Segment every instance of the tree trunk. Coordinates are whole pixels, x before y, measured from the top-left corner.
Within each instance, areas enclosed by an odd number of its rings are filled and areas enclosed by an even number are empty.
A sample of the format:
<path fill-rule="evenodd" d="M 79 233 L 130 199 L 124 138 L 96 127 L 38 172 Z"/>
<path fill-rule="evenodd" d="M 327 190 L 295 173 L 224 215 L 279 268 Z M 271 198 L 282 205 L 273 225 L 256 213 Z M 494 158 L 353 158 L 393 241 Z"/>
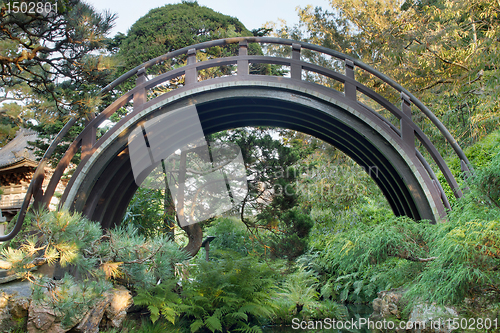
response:
<path fill-rule="evenodd" d="M 187 225 L 181 228 L 186 232 L 188 236 L 189 241 L 187 246 L 183 250 L 187 252 L 193 258 L 198 252 L 201 247 L 202 242 L 203 234 L 201 227 L 198 223 L 194 223 L 196 224 Z M 186 220 L 183 218 L 185 213 L 184 206 L 184 185 L 186 174 L 186 151 L 181 152 L 179 171 L 179 190 L 177 196 L 179 206 L 178 217 L 182 220 Z"/>
<path fill-rule="evenodd" d="M 169 240 L 174 241 L 175 232 L 174 234 L 175 225 L 174 221 L 176 216 L 174 200 L 173 200 L 168 184 L 166 169 L 165 164 L 163 159 L 162 164 L 164 175 L 165 185 L 164 208 L 164 223 L 168 229 L 167 233 Z"/>
<path fill-rule="evenodd" d="M 186 251 L 191 257 L 193 257 L 197 254 L 201 247 L 203 237 L 203 233 L 201 227 L 198 222 L 197 224 L 188 225 L 181 228 L 187 233 L 189 240 L 188 245 L 182 250 Z"/>

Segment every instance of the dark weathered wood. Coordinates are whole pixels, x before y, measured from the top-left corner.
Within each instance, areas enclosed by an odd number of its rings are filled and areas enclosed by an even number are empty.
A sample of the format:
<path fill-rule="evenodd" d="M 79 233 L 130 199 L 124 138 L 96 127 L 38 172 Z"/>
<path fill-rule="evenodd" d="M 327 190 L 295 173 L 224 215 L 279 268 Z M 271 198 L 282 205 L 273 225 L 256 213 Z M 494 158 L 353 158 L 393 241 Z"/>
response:
<path fill-rule="evenodd" d="M 346 81 L 344 84 L 344 92 L 346 97 L 352 100 L 356 100 L 357 96 L 356 95 L 356 85 L 355 83 L 354 85 L 352 81 Z M 345 61 L 345 76 L 354 81 L 355 81 L 354 70 L 354 64 L 351 60 L 347 59 Z"/>
<path fill-rule="evenodd" d="M 240 75 L 248 75 L 249 73 L 249 64 L 247 60 L 238 60 L 237 63 L 237 74 Z M 239 42 L 239 53 L 238 55 L 240 58 L 248 55 L 248 44 L 246 40 L 242 40 L 244 41 Z"/>
<path fill-rule="evenodd" d="M 144 89 L 144 84 L 146 81 L 146 72 L 145 68 L 141 68 L 138 72 L 137 74 L 136 85 L 138 89 L 133 95 L 134 110 L 142 110 L 143 105 L 146 103 L 147 99 L 147 92 L 145 87 Z"/>
<path fill-rule="evenodd" d="M 403 140 L 407 145 L 411 147 L 415 147 L 415 137 L 414 130 L 412 124 L 413 124 L 411 120 L 412 116 L 411 111 L 411 103 L 409 97 L 405 94 L 401 92 L 402 107 L 402 111 L 407 117 L 400 119 L 400 123 L 401 133 Z"/>
<path fill-rule="evenodd" d="M 293 42 L 292 47 L 292 60 L 295 60 L 295 62 L 292 62 L 290 68 L 291 66 L 290 72 L 291 70 L 291 77 L 292 79 L 301 80 L 302 70 L 302 64 L 300 63 L 300 59 L 301 45 Z"/>
<path fill-rule="evenodd" d="M 82 139 L 82 144 L 81 148 L 82 150 L 81 154 L 81 158 L 84 159 L 88 157 L 91 153 L 93 147 L 96 141 L 96 132 L 97 128 L 93 125 L 90 125 L 90 124 L 94 118 L 95 120 L 95 114 L 92 114 L 85 122 L 86 129 L 85 134 Z"/>
<path fill-rule="evenodd" d="M 197 82 L 197 75 L 198 70 L 196 67 L 192 66 L 187 69 L 186 68 L 185 77 L 185 82 L 186 86 L 194 84 Z M 187 65 L 195 65 L 196 61 L 196 48 L 192 48 L 188 50 L 187 54 L 188 56 L 187 61 Z"/>
<path fill-rule="evenodd" d="M 171 92 L 152 101 L 147 101 L 147 91 L 152 88 L 169 80 L 185 75 L 185 86 L 179 89 L 178 94 L 193 88 L 210 85 L 210 80 L 198 82 L 197 77 L 198 70 L 225 65 L 237 65 L 238 76 L 236 80 L 251 80 L 255 76 L 249 75 L 248 68 L 250 63 L 264 63 L 289 66 L 291 70 L 291 79 L 305 89 L 311 89 L 311 84 L 301 80 L 302 70 L 310 71 L 326 76 L 344 84 L 344 96 L 355 104 L 357 92 L 361 93 L 370 98 L 395 115 L 400 121 L 401 127 L 400 131 L 386 119 L 369 108 L 358 103 L 353 106 L 380 123 L 382 128 L 390 134 L 398 133 L 406 145 L 413 148 L 411 154 L 415 156 L 415 138 L 419 140 L 439 167 L 457 197 L 461 198 L 462 194 L 454 177 L 439 153 L 422 131 L 411 119 L 411 105 L 418 107 L 442 133 L 460 158 L 465 170 L 471 170 L 467 158 L 452 136 L 437 118 L 417 98 L 391 79 L 365 64 L 333 50 L 307 43 L 270 37 L 236 37 L 202 43 L 165 54 L 141 65 L 128 72 L 102 90 L 100 94 L 104 94 L 131 77 L 137 74 L 136 87 L 119 98 L 94 119 L 90 119 L 85 129 L 70 146 L 57 167 L 44 195 L 39 189 L 44 175 L 34 175 L 27 198 L 35 197 L 35 203 L 47 206 L 64 171 L 78 149 L 82 147 L 82 162 L 78 167 L 74 175 L 78 175 L 92 154 L 113 134 L 112 130 L 104 134 L 99 141 L 95 142 L 95 132 L 99 125 L 133 98 L 134 102 L 134 111 L 116 125 L 117 129 L 143 109 L 169 96 L 174 96 L 177 92 Z M 356 81 L 354 71 L 355 67 L 379 78 L 402 94 L 403 104 L 401 110 L 372 90 Z M 345 75 L 323 67 L 299 60 L 302 48 L 332 56 L 345 62 Z M 255 42 L 292 46 L 292 55 L 289 59 L 276 57 L 248 55 L 248 43 Z M 196 63 L 196 51 L 210 47 L 227 45 L 239 42 L 239 55 Z M 187 55 L 187 65 L 156 77 L 146 81 L 146 70 L 152 66 L 183 54 Z M 436 179 L 428 163 L 417 153 L 418 163 L 421 163 L 432 180 Z M 450 206 L 439 183 L 436 190 L 445 206 Z M 235 76 L 213 79 L 219 82 L 235 82 Z M 73 184 L 72 178 L 62 198 L 63 203 L 66 199 L 67 195 Z M 317 85 L 313 90 L 319 92 L 325 88 Z M 279 83 L 290 79 L 277 77 Z M 337 92 L 330 89 L 331 96 L 337 96 Z M 131 197 L 128 191 L 124 198 Z M 114 216 L 121 213 L 109 213 Z M 23 207 L 24 212 L 28 207 Z M 431 185 L 433 192 L 435 187 Z"/>

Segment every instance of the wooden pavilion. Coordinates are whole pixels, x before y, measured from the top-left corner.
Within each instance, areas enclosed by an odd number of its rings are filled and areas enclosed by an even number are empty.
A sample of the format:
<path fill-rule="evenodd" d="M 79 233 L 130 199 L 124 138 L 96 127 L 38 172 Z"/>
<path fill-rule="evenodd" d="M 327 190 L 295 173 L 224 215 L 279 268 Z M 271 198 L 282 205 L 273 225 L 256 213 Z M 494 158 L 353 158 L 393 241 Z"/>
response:
<path fill-rule="evenodd" d="M 0 189 L 2 192 L 0 199 L 0 221 L 4 216 L 8 222 L 19 212 L 26 193 L 38 163 L 33 150 L 29 149 L 29 142 L 37 141 L 37 132 L 22 128 L 16 132 L 16 137 L 0 149 Z M 46 180 L 50 179 L 52 173 L 52 169 L 46 168 Z M 42 187 L 44 191 L 47 184 L 44 182 Z"/>

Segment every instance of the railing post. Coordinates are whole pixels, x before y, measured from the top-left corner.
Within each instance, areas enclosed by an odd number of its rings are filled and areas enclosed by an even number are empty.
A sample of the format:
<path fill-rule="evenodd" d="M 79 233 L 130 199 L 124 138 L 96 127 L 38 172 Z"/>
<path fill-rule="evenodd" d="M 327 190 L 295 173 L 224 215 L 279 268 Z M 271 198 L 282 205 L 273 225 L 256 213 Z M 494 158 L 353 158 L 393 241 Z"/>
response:
<path fill-rule="evenodd" d="M 237 63 L 237 74 L 240 75 L 249 75 L 249 64 L 247 60 L 238 60 Z M 248 54 L 248 44 L 247 40 L 243 40 L 239 42 L 239 56 L 247 56 Z"/>
<path fill-rule="evenodd" d="M 82 160 L 86 158 L 91 152 L 92 148 L 96 141 L 96 128 L 97 127 L 93 126 L 92 127 L 88 129 L 88 131 L 82 139 L 81 156 Z M 85 120 L 85 128 L 87 128 L 89 124 L 95 117 L 95 113 L 92 113 L 89 118 Z"/>
<path fill-rule="evenodd" d="M 401 133 L 403 141 L 410 147 L 412 147 L 412 150 L 414 153 L 415 141 L 414 129 L 411 125 L 411 116 L 412 118 L 411 109 L 411 102 L 409 97 L 405 93 L 401 92 L 402 106 L 402 112 L 410 118 L 410 122 L 402 118 L 400 120 Z"/>
<path fill-rule="evenodd" d="M 356 95 L 356 86 L 350 83 L 346 82 L 344 82 L 344 93 L 347 98 L 352 100 L 356 100 L 357 96 Z M 345 59 L 345 74 L 348 78 L 355 79 L 354 74 L 354 64 L 351 60 L 347 59 Z"/>
<path fill-rule="evenodd" d="M 302 67 L 300 64 L 296 64 L 292 63 L 291 66 L 291 78 L 294 79 L 301 80 L 302 71 Z M 301 44 L 293 43 L 292 46 L 292 60 L 295 60 L 300 61 Z"/>
<path fill-rule="evenodd" d="M 133 104 L 134 110 L 137 110 L 142 107 L 142 105 L 146 103 L 147 99 L 146 95 L 146 91 L 147 90 L 143 89 L 142 90 L 136 93 L 134 93 L 133 100 Z M 144 67 L 143 67 L 139 69 L 137 73 L 136 86 L 138 86 L 142 84 L 146 81 L 146 75 L 145 77 L 146 72 Z"/>
<path fill-rule="evenodd" d="M 189 85 L 193 84 L 197 82 L 197 69 L 195 68 L 190 68 L 192 69 L 187 69 L 185 73 L 185 85 Z M 187 65 L 195 64 L 196 62 L 196 50 L 197 49 L 193 48 L 188 50 L 187 54 L 188 56 L 187 61 Z"/>

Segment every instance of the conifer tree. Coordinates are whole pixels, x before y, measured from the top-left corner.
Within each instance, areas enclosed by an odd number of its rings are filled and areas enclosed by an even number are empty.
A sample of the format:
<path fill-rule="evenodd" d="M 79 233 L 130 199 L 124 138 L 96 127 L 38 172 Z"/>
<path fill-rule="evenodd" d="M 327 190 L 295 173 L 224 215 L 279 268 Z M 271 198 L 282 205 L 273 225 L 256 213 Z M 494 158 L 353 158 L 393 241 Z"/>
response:
<path fill-rule="evenodd" d="M 44 151 L 46 147 L 42 139 L 49 138 L 58 131 L 69 117 L 75 116 L 81 124 L 98 110 L 101 100 L 97 93 L 112 79 L 112 63 L 105 53 L 107 36 L 113 25 L 116 16 L 108 12 L 98 13 L 89 5 L 79 0 L 67 0 L 47 1 L 45 8 L 52 9 L 48 12 L 26 13 L 14 10 L 11 2 L 1 0 L 0 5 L 0 79 L 1 84 L 0 97 L 1 101 L 21 101 L 24 107 L 17 107 L 11 103 L 0 106 L 0 131 L 9 138 L 18 126 L 28 126 L 32 123 L 39 124 L 35 128 L 40 134 L 42 140 L 36 145 Z M 35 122 L 27 122 L 28 118 Z"/>

